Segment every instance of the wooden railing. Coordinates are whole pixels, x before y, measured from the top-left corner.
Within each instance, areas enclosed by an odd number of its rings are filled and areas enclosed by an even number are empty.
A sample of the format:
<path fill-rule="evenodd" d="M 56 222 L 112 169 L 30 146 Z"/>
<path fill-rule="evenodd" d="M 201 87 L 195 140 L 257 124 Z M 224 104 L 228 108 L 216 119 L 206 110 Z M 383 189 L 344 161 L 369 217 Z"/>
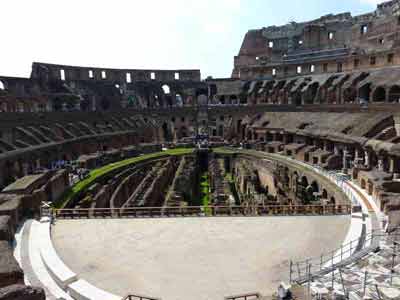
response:
<path fill-rule="evenodd" d="M 128 295 L 124 297 L 123 300 L 162 300 L 159 298 L 154 298 L 145 296 L 137 295 Z"/>
<path fill-rule="evenodd" d="M 222 216 L 283 216 L 312 215 L 316 216 L 329 215 L 344 215 L 351 214 L 351 205 L 261 205 L 257 206 L 200 206 L 178 207 L 142 207 L 118 208 L 75 209 L 52 209 L 52 218 L 74 219 L 89 218 L 130 218 L 153 217 L 199 217 Z"/>
<path fill-rule="evenodd" d="M 261 295 L 258 293 L 251 293 L 247 294 L 239 295 L 226 297 L 223 299 L 228 300 L 246 300 L 261 299 Z"/>

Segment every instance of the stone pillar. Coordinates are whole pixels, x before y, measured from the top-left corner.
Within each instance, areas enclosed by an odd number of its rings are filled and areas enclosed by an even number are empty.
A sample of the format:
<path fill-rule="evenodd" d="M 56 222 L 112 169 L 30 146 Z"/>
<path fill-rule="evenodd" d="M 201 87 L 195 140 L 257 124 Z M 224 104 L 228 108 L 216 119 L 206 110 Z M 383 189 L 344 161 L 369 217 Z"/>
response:
<path fill-rule="evenodd" d="M 324 140 L 324 147 L 323 147 L 325 151 L 329 151 L 329 145 L 328 147 L 329 142 L 326 140 Z"/>
<path fill-rule="evenodd" d="M 349 154 L 348 148 L 346 146 L 343 151 L 343 173 L 346 174 L 348 173 L 348 163 L 347 159 Z"/>
<path fill-rule="evenodd" d="M 339 149 L 337 144 L 334 144 L 334 153 L 335 155 L 339 155 Z"/>
<path fill-rule="evenodd" d="M 359 149 L 357 148 L 355 148 L 354 160 L 357 161 L 358 161 L 359 158 L 361 158 L 360 155 Z"/>
<path fill-rule="evenodd" d="M 39 157 L 36 161 L 36 169 L 40 169 L 41 168 L 41 164 L 40 159 Z"/>
<path fill-rule="evenodd" d="M 370 155 L 368 151 L 366 151 L 368 150 L 364 151 L 364 158 L 365 156 L 364 163 L 365 167 L 370 168 Z"/>
<path fill-rule="evenodd" d="M 272 136 L 273 136 L 273 141 L 277 141 L 277 139 L 278 133 L 274 132 Z"/>
<path fill-rule="evenodd" d="M 383 158 L 384 157 L 380 156 L 378 158 L 378 170 L 383 172 L 384 170 L 384 163 Z"/>
<path fill-rule="evenodd" d="M 1 190 L 4 186 L 4 180 L 6 173 L 5 175 L 6 171 L 5 164 L 4 162 L 0 162 L 0 188 Z"/>
<path fill-rule="evenodd" d="M 285 145 L 288 144 L 288 135 L 285 133 L 283 133 L 282 136 L 282 140 Z"/>
<path fill-rule="evenodd" d="M 389 159 L 389 172 L 392 173 L 397 173 L 398 170 L 397 169 L 396 158 L 392 156 Z"/>
<path fill-rule="evenodd" d="M 22 164 L 22 172 L 23 176 L 24 176 L 28 175 L 29 171 L 29 164 L 25 162 L 23 163 Z"/>

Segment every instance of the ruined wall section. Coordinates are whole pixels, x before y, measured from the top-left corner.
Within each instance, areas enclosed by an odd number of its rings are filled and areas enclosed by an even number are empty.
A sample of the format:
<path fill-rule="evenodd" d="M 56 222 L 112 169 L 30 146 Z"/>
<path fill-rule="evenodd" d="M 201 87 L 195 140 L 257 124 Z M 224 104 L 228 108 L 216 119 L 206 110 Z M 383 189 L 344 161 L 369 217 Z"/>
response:
<path fill-rule="evenodd" d="M 250 30 L 246 35 L 238 55 L 235 59 L 232 77 L 236 78 L 249 79 L 259 77 L 283 77 L 294 76 L 300 73 L 320 73 L 348 71 L 359 68 L 367 69 L 390 65 L 400 64 L 399 54 L 400 38 L 399 34 L 400 22 L 400 0 L 394 0 L 379 5 L 375 11 L 371 13 L 353 17 L 349 12 L 335 15 L 330 14 L 309 22 L 299 23 L 294 22 L 281 26 L 272 26 L 256 30 Z"/>
<path fill-rule="evenodd" d="M 61 74 L 64 73 L 66 81 L 76 81 L 83 80 L 109 82 L 127 82 L 127 74 L 130 74 L 131 82 L 140 81 L 155 81 L 172 82 L 176 80 L 187 81 L 201 81 L 201 75 L 200 70 L 187 70 L 183 69 L 171 70 L 133 69 L 115 69 L 105 68 L 85 67 L 62 65 L 44 63 L 34 62 L 32 68 L 31 78 L 47 81 L 52 80 L 61 80 Z"/>

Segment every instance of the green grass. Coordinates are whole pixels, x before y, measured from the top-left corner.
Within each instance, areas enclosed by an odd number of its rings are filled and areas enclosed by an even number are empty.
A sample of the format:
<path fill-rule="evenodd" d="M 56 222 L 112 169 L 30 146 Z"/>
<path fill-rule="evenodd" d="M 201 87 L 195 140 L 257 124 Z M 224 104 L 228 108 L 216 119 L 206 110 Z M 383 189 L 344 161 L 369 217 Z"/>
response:
<path fill-rule="evenodd" d="M 217 154 L 234 154 L 238 153 L 238 151 L 231 149 L 220 147 L 221 148 L 217 148 L 213 149 L 213 152 Z"/>
<path fill-rule="evenodd" d="M 210 187 L 209 182 L 209 178 L 208 173 L 204 173 L 201 177 L 200 188 L 201 186 L 201 203 L 204 208 L 205 206 L 205 211 L 204 211 L 206 215 L 211 215 L 212 213 L 211 208 L 207 207 L 211 205 L 210 200 L 210 195 L 209 191 Z"/>
<path fill-rule="evenodd" d="M 54 208 L 65 208 L 71 200 L 84 191 L 95 182 L 104 176 L 113 171 L 115 171 L 124 167 L 148 160 L 171 156 L 177 156 L 189 154 L 193 153 L 193 149 L 171 149 L 166 151 L 149 154 L 144 155 L 124 160 L 101 167 L 90 172 L 89 176 L 83 180 L 79 182 L 65 192 L 61 199 L 54 204 Z"/>

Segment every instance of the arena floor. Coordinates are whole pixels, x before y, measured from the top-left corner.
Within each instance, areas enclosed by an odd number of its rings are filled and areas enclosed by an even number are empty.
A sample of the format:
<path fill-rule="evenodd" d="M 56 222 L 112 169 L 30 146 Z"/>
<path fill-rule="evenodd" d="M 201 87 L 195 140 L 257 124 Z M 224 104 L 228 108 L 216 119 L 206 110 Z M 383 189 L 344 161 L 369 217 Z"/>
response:
<path fill-rule="evenodd" d="M 288 279 L 288 259 L 300 259 L 320 255 L 322 251 L 330 251 L 339 246 L 346 236 L 350 221 L 350 216 L 335 216 L 333 217 L 270 217 L 248 218 L 200 218 L 154 219 L 90 220 L 72 220 L 58 221 L 53 229 L 52 236 L 58 254 L 70 268 L 82 278 L 100 288 L 121 296 L 132 293 L 162 298 L 164 300 L 222 300 L 226 296 L 251 292 L 260 292 L 266 295 L 275 291 L 279 282 Z"/>

